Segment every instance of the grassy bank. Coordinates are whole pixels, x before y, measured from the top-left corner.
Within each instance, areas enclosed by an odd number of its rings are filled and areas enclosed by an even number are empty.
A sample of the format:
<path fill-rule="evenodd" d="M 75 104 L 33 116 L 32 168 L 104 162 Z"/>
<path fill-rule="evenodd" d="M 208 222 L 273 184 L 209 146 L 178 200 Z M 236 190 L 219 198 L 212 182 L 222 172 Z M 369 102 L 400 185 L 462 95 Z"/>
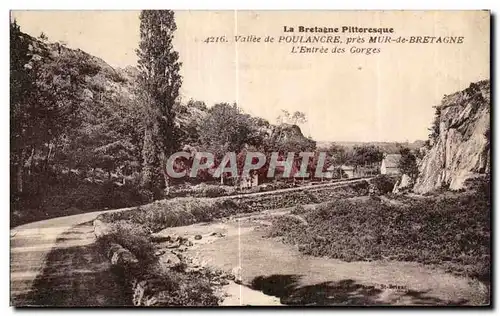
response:
<path fill-rule="evenodd" d="M 388 259 L 402 261 L 415 261 L 427 264 L 437 264 L 453 272 L 485 280 L 489 279 L 490 243 L 490 207 L 489 198 L 484 192 L 474 191 L 472 192 L 450 193 L 418 198 L 403 197 L 389 202 L 376 197 L 367 199 L 335 200 L 321 205 L 312 210 L 306 210 L 298 206 L 292 213 L 302 216 L 308 225 L 293 216 L 284 216 L 275 220 L 270 232 L 271 237 L 281 236 L 286 243 L 297 244 L 302 253 L 317 256 L 327 256 L 348 261 Z"/>
<path fill-rule="evenodd" d="M 156 232 L 169 227 L 183 226 L 201 222 L 209 222 L 213 220 L 238 214 L 248 213 L 268 209 L 275 209 L 328 201 L 334 198 L 345 198 L 359 196 L 368 194 L 368 183 L 364 181 L 340 187 L 328 187 L 292 192 L 281 192 L 264 196 L 252 196 L 217 198 L 198 198 L 188 197 L 157 201 L 131 210 L 118 213 L 101 214 L 98 218 L 106 222 L 126 221 L 137 224 L 151 232 Z"/>

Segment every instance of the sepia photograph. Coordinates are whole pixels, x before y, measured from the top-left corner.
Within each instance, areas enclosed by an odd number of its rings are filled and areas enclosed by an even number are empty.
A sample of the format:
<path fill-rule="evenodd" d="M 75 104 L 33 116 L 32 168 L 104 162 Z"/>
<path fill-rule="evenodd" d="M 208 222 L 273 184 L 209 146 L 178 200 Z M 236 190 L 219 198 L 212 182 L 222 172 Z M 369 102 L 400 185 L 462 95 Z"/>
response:
<path fill-rule="evenodd" d="M 487 10 L 426 11 L 242 10 L 183 10 L 101 11 L 11 10 L 10 22 L 10 305 L 14 307 L 278 307 L 454 307 L 458 306 L 491 307 L 491 124 L 490 52 L 491 12 Z"/>

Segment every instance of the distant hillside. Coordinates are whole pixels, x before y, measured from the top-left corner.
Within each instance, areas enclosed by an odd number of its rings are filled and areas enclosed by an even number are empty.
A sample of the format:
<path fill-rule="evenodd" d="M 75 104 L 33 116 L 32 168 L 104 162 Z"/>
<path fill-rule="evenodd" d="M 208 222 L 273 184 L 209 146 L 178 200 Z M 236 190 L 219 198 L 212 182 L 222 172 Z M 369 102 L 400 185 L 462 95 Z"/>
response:
<path fill-rule="evenodd" d="M 333 142 L 327 141 L 317 141 L 317 147 L 326 149 L 327 148 L 334 144 L 340 145 L 351 149 L 355 147 L 355 146 L 372 145 L 380 147 L 383 152 L 389 154 L 399 153 L 399 149 L 402 147 L 407 147 L 411 149 L 418 149 L 423 147 L 426 141 L 421 140 L 417 140 L 411 143 L 407 142 L 360 142 L 338 141 Z"/>
<path fill-rule="evenodd" d="M 29 48 L 30 62 L 24 67 L 35 70 L 39 75 L 37 89 L 45 89 L 53 94 L 57 101 L 74 120 L 68 127 L 68 136 L 63 142 L 55 144 L 57 159 L 66 168 L 81 168 L 96 167 L 114 171 L 117 167 L 136 168 L 140 166 L 142 159 L 141 147 L 143 134 L 142 120 L 143 116 L 141 104 L 138 100 L 138 91 L 137 84 L 139 71 L 136 67 L 114 68 L 103 60 L 78 49 L 71 49 L 60 43 L 52 43 L 47 40 L 42 40 L 20 32 L 19 37 Z M 189 100 L 178 104 L 174 107 L 177 124 L 180 128 L 180 137 L 181 145 L 196 143 L 200 132 L 200 125 L 207 116 L 211 109 L 202 101 Z M 310 142 L 303 135 L 299 127 L 295 125 L 276 126 L 259 117 L 253 117 L 254 124 L 264 135 L 290 142 Z M 55 121 L 62 120 L 59 116 Z M 43 152 L 37 156 L 43 157 Z M 122 163 L 127 160 L 126 166 Z"/>

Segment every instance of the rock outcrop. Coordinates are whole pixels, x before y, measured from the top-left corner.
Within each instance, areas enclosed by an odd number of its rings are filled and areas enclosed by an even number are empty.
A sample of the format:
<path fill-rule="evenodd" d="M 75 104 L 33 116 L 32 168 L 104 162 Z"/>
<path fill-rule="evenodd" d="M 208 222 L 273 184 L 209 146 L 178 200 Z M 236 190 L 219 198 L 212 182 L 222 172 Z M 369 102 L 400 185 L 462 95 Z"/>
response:
<path fill-rule="evenodd" d="M 423 159 L 419 169 L 420 173 L 413 188 L 414 192 L 422 194 L 443 187 L 455 190 L 462 188 L 466 180 L 481 174 L 489 173 L 490 167 L 490 80 L 484 80 L 470 85 L 467 89 L 445 97 L 438 109 L 436 120 L 436 134 L 432 146 Z"/>
<path fill-rule="evenodd" d="M 406 192 L 412 189 L 414 182 L 412 178 L 406 174 L 403 174 L 399 180 L 398 180 L 394 186 L 392 193 L 396 193 L 395 194 Z"/>

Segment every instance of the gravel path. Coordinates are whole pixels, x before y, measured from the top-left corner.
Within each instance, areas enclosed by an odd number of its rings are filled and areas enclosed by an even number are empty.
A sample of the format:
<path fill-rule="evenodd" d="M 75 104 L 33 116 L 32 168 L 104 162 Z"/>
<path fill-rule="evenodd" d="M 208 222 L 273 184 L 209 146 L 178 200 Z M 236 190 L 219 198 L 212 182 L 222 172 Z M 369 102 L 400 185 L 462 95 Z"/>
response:
<path fill-rule="evenodd" d="M 91 220 L 102 212 L 84 214 L 52 219 L 23 225 L 11 230 L 10 273 L 11 297 L 11 305 L 18 307 L 29 306 L 118 306 L 128 304 L 119 287 L 119 283 L 109 271 L 108 261 L 100 254 L 96 248 Z"/>

